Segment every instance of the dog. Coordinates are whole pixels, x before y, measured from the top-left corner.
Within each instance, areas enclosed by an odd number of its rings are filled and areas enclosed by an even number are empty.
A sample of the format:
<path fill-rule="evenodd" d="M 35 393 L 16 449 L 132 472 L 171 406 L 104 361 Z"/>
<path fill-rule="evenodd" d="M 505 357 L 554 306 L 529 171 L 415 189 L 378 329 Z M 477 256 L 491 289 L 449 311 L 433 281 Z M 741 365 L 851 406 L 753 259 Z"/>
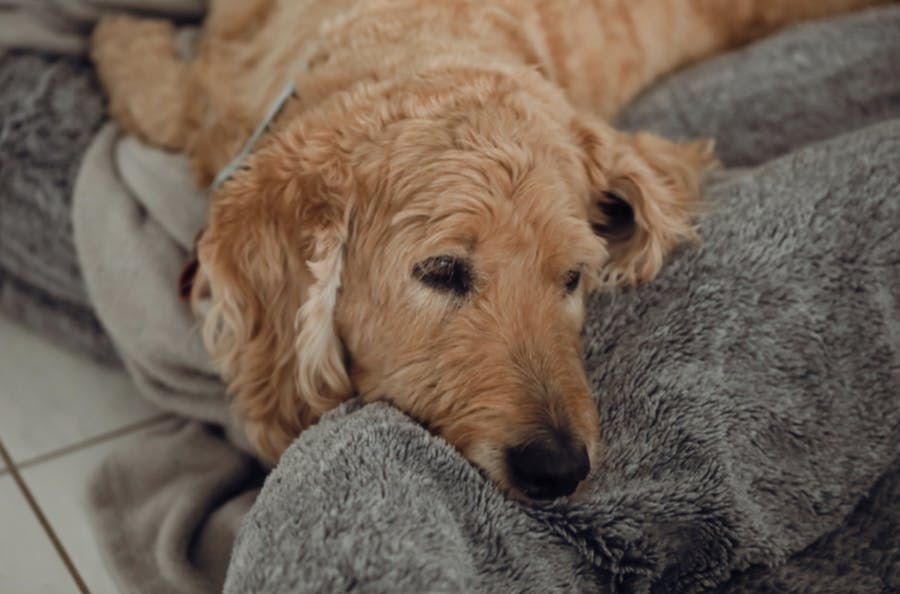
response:
<path fill-rule="evenodd" d="M 190 59 L 180 56 L 176 31 L 169 22 L 118 16 L 103 18 L 92 36 L 92 54 L 115 121 L 147 142 L 186 154 L 201 187 L 224 171 L 210 193 L 208 224 L 199 240 L 190 299 L 201 317 L 204 342 L 226 381 L 250 440 L 262 455 L 274 461 L 301 431 L 350 396 L 389 401 L 450 443 L 509 494 L 530 501 L 574 494 L 602 455 L 597 407 L 583 369 L 579 345 L 586 296 L 592 291 L 650 281 L 676 244 L 694 239 L 701 178 L 716 162 L 711 141 L 674 142 L 649 133 L 621 133 L 606 123 L 622 105 L 663 74 L 796 22 L 878 4 L 876 0 L 213 0 L 196 51 Z"/>

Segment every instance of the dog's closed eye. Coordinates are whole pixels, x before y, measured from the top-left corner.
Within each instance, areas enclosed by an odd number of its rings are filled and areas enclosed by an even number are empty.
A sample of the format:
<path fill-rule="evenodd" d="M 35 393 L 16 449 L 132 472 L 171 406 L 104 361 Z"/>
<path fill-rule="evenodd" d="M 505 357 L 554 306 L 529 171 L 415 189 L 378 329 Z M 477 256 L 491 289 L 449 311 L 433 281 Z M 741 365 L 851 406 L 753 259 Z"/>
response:
<path fill-rule="evenodd" d="M 563 279 L 566 293 L 571 294 L 575 292 L 579 285 L 581 277 L 581 272 L 577 268 L 569 271 L 565 274 Z"/>
<path fill-rule="evenodd" d="M 441 255 L 428 258 L 413 265 L 412 276 L 429 287 L 438 291 L 451 293 L 457 296 L 464 296 L 472 290 L 472 274 L 469 264 L 463 259 L 448 255 Z"/>

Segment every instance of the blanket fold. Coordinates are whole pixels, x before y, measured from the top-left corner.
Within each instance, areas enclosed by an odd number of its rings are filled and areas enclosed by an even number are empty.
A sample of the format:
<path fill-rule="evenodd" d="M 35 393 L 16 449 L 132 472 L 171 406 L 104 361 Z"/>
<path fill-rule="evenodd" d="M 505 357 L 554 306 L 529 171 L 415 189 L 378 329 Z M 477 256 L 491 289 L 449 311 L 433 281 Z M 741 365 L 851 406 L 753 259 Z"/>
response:
<path fill-rule="evenodd" d="M 221 591 L 234 537 L 234 528 L 253 501 L 255 490 L 247 486 L 259 483 L 262 473 L 260 466 L 251 458 L 236 451 L 215 431 L 196 423 L 173 418 L 141 434 L 139 439 L 130 439 L 99 468 L 89 494 L 89 501 L 94 510 L 94 521 L 106 537 L 108 559 L 117 570 L 114 576 L 122 592 L 161 592 L 190 594 Z M 128 468 L 136 460 L 142 460 L 141 481 L 135 482 Z"/>

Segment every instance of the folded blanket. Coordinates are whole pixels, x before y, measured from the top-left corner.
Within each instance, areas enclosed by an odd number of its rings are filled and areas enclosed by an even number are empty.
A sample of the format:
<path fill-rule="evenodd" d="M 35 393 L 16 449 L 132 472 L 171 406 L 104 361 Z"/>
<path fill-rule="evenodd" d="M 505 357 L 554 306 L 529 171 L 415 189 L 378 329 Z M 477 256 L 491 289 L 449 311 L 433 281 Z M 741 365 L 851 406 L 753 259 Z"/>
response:
<path fill-rule="evenodd" d="M 386 405 L 344 407 L 302 436 L 277 468 L 245 523 L 229 571 L 228 592 L 300 591 L 354 585 L 370 590 L 598 590 L 617 587 L 666 591 L 718 586 L 741 592 L 761 589 L 870 592 L 899 589 L 898 494 L 898 375 L 897 236 L 897 148 L 900 84 L 895 57 L 900 51 L 900 10 L 894 8 L 798 28 L 664 81 L 620 118 L 624 126 L 657 129 L 675 137 L 715 136 L 727 165 L 764 165 L 722 177 L 707 193 L 717 207 L 704 220 L 701 250 L 683 250 L 656 284 L 596 297 L 585 336 L 586 363 L 601 406 L 607 455 L 586 500 L 534 508 L 508 502 L 450 447 Z M 130 372 L 149 399 L 188 418 L 232 426 L 222 388 L 209 366 L 192 321 L 172 286 L 204 212 L 203 196 L 191 190 L 183 159 L 142 145 L 106 127 L 86 155 L 74 197 L 76 242 L 89 296 Z M 210 592 L 220 590 L 233 536 L 260 483 L 260 469 L 220 433 L 186 421 L 159 428 L 154 434 L 115 453 L 95 478 L 92 489 L 97 535 L 123 592 Z M 877 126 L 772 159 L 818 141 L 877 122 Z M 100 5 L 133 4 L 139 0 L 97 0 Z M 90 0 L 67 0 L 66 5 L 90 6 Z M 9 19 L 0 17 L 0 45 Z M 146 0 L 163 12 L 165 0 Z M 86 28 L 68 20 L 71 32 Z"/>

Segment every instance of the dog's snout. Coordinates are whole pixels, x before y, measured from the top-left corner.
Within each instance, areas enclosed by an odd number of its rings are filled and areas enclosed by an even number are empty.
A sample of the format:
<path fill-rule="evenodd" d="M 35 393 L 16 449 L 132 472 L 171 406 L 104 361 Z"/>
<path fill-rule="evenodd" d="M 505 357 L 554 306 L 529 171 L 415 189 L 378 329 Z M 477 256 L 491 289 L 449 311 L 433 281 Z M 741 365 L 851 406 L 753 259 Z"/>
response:
<path fill-rule="evenodd" d="M 551 435 L 518 447 L 510 448 L 507 453 L 507 463 L 512 481 L 527 496 L 534 499 L 551 499 L 572 494 L 578 485 L 589 473 L 590 463 L 586 447 L 572 439 L 568 434 L 555 433 Z"/>

